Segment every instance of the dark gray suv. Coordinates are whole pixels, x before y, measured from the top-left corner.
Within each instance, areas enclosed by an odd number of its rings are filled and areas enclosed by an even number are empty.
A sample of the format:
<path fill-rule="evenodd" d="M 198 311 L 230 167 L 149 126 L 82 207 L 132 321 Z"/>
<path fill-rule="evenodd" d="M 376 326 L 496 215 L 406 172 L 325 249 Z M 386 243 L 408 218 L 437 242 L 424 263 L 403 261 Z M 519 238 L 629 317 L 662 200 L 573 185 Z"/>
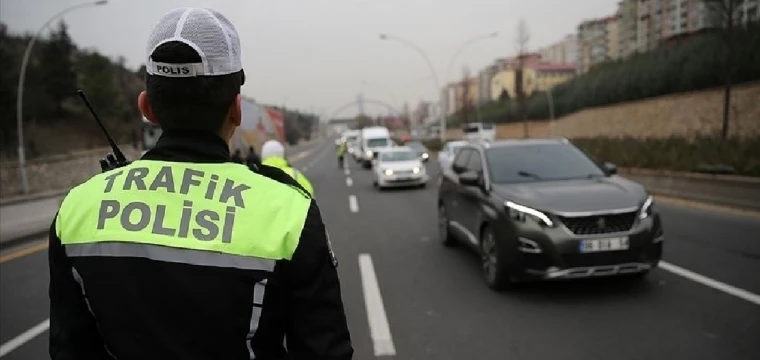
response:
<path fill-rule="evenodd" d="M 616 175 L 618 169 L 611 163 L 598 164 L 566 139 L 525 140 L 508 140 L 489 143 L 471 143 L 461 148 L 450 169 L 446 169 L 440 181 L 438 204 L 440 240 L 447 246 L 460 242 L 470 246 L 482 256 L 483 273 L 487 284 L 494 289 L 503 289 L 515 282 L 535 280 L 567 279 L 616 275 L 643 276 L 658 264 L 662 256 L 663 232 L 659 216 L 647 191 L 639 184 Z"/>

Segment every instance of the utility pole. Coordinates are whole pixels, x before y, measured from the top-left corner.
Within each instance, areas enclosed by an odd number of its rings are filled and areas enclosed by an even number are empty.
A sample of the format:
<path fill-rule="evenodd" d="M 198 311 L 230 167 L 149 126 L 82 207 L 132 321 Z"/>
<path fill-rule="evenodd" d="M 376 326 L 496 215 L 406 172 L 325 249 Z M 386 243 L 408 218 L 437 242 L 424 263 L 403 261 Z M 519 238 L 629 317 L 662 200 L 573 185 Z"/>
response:
<path fill-rule="evenodd" d="M 518 50 L 517 63 L 517 67 L 515 75 L 515 86 L 517 94 L 519 107 L 519 116 L 522 116 L 523 126 L 524 138 L 530 138 L 529 125 L 527 121 L 527 98 L 524 86 L 524 61 L 527 54 L 527 48 L 530 37 L 527 24 L 524 19 L 521 19 L 518 24 L 517 31 L 517 46 Z"/>

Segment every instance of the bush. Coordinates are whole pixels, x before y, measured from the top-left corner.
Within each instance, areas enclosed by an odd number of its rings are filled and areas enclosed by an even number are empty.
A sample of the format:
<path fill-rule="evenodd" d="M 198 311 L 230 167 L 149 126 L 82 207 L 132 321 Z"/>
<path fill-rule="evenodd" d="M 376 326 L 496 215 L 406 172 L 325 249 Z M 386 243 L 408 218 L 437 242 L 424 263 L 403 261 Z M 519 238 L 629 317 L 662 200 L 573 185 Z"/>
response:
<path fill-rule="evenodd" d="M 443 145 L 440 139 L 427 139 L 429 140 L 424 140 L 423 143 L 431 152 L 437 152 L 441 150 Z"/>
<path fill-rule="evenodd" d="M 721 166 L 731 166 L 737 175 L 754 176 L 760 176 L 760 138 L 722 140 L 715 137 L 707 137 L 689 138 L 675 137 L 659 139 L 611 138 L 599 137 L 601 138 L 576 138 L 571 141 L 598 161 L 610 161 L 621 167 L 640 168 L 687 171 L 703 171 L 707 168 L 715 168 Z"/>

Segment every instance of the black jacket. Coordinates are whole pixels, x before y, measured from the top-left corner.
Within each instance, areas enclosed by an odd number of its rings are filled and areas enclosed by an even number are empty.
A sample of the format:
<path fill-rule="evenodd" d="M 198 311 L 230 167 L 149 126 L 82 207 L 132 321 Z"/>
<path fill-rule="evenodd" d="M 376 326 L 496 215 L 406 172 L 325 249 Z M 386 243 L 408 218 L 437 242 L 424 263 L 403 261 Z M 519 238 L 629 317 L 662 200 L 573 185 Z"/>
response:
<path fill-rule="evenodd" d="M 117 359 L 122 360 L 178 359 L 185 360 L 249 360 L 249 350 L 253 350 L 257 360 L 283 359 L 336 360 L 352 359 L 353 351 L 344 311 L 336 265 L 318 207 L 313 199 L 298 247 L 290 261 L 278 261 L 272 273 L 262 274 L 255 271 L 164 262 L 140 258 L 118 257 L 68 257 L 56 234 L 54 222 L 50 230 L 49 256 L 50 276 L 50 355 L 53 360 Z M 204 134 L 166 131 L 154 149 L 145 154 L 144 159 L 200 163 L 230 162 L 228 146 L 218 137 Z M 252 312 L 254 285 L 263 278 L 268 278 L 258 329 L 250 341 L 246 341 Z M 276 180 L 298 187 L 298 183 L 279 169 L 262 165 L 257 172 Z M 84 285 L 85 296 L 75 276 L 79 277 Z M 256 242 L 256 234 L 251 234 L 251 240 Z"/>

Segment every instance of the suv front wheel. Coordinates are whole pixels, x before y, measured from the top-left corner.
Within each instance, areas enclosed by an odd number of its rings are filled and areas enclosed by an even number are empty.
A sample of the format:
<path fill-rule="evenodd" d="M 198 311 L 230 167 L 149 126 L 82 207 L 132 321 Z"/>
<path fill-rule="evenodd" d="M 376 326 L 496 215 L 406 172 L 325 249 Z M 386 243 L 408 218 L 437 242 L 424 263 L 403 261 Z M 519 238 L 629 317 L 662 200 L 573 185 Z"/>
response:
<path fill-rule="evenodd" d="M 504 290 L 510 287 L 511 283 L 511 279 L 503 252 L 502 245 L 495 238 L 491 229 L 487 225 L 482 231 L 480 244 L 481 248 L 482 269 L 485 282 L 492 290 Z"/>
<path fill-rule="evenodd" d="M 449 222 L 445 206 L 443 204 L 439 204 L 438 209 L 438 215 L 439 237 L 442 244 L 447 247 L 451 247 L 455 245 L 456 241 L 451 233 L 449 229 Z"/>

